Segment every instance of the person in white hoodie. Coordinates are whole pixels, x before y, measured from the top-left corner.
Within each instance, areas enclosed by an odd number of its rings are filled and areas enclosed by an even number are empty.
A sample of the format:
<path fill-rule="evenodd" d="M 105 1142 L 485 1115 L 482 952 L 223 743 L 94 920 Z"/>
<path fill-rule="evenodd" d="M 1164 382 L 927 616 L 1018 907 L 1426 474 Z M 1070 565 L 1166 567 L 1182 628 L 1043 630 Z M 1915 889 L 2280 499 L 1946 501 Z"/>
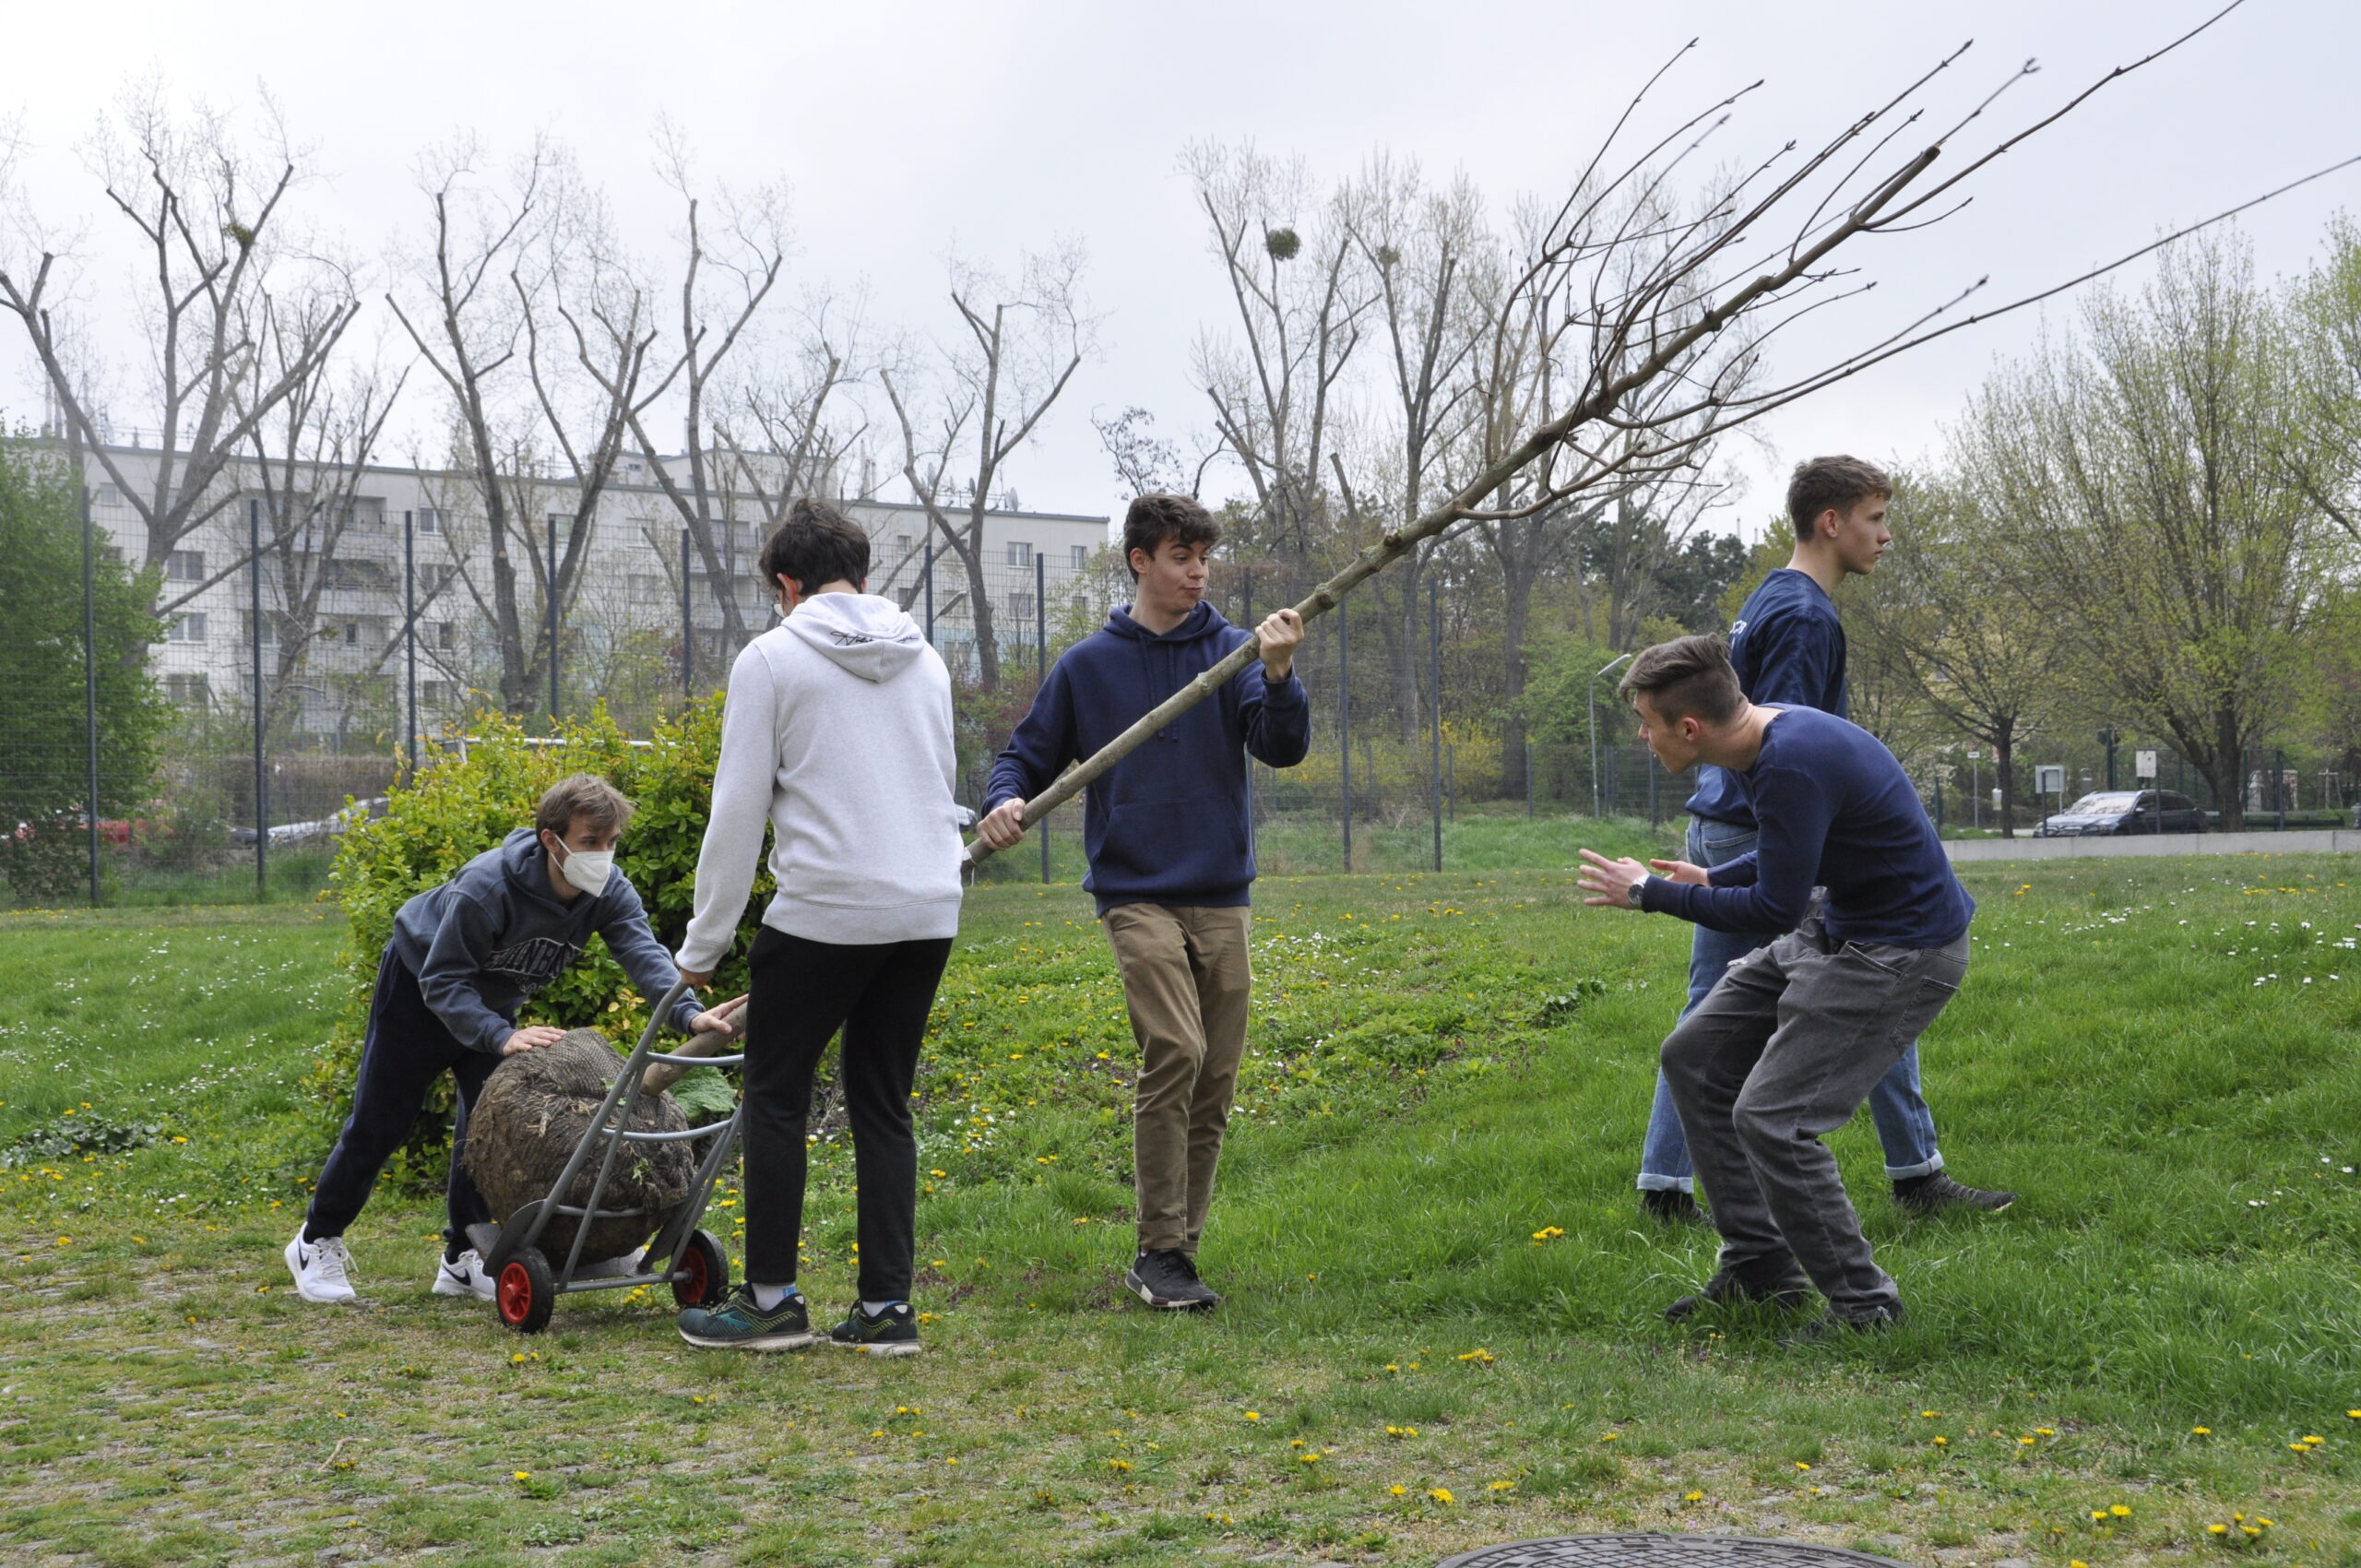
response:
<path fill-rule="evenodd" d="M 840 1077 L 855 1147 L 860 1296 L 829 1341 L 872 1354 L 912 1354 L 919 1343 L 910 1303 L 917 1158 L 908 1104 L 924 1028 L 958 923 L 961 861 L 951 687 L 947 671 L 910 617 L 888 599 L 866 595 L 868 538 L 825 503 L 801 498 L 765 546 L 759 566 L 786 619 L 742 651 L 730 677 L 708 823 L 697 867 L 694 914 L 677 959 L 684 980 L 703 985 L 729 952 L 750 894 L 767 821 L 776 888 L 751 948 L 742 1121 L 746 1206 L 745 1280 L 718 1306 L 683 1311 L 678 1331 L 693 1346 L 770 1350 L 801 1348 L 818 1340 L 795 1279 L 806 1176 L 806 1125 L 815 1069 L 831 1038 L 843 1028 Z"/>

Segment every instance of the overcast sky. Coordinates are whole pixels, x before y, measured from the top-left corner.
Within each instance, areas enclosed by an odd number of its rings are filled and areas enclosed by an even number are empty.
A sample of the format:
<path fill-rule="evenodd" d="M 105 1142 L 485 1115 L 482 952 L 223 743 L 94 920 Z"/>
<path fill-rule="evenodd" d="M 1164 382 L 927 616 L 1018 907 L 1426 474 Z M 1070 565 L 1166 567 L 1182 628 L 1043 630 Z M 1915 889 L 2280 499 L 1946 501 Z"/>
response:
<path fill-rule="evenodd" d="M 2039 0 L 1938 7 L 1835 0 L 1789 4 L 1293 4 L 1211 0 L 1175 9 L 1090 4 L 634 5 L 523 0 L 358 8 L 233 0 L 208 7 L 122 0 L 100 12 L 39 6 L 14 22 L 0 113 L 20 115 L 26 188 L 45 223 L 104 225 L 98 192 L 74 160 L 100 104 L 146 70 L 226 104 L 267 83 L 324 175 L 303 197 L 314 220 L 371 255 L 423 215 L 410 170 L 420 146 L 465 127 L 508 153 L 543 131 L 573 147 L 635 239 L 657 252 L 674 217 L 650 173 L 650 127 L 659 113 L 681 124 L 710 174 L 742 184 L 783 179 L 793 190 L 800 281 L 868 292 L 874 319 L 943 331 L 947 251 L 1001 264 L 1062 236 L 1085 244 L 1102 349 L 1009 477 L 1028 506 L 1111 512 L 1119 493 L 1087 416 L 1143 404 L 1172 436 L 1202 424 L 1188 378 L 1191 340 L 1227 303 L 1176 159 L 1192 138 L 1246 138 L 1341 176 L 1379 148 L 1474 178 L 1501 215 L 1517 194 L 1559 195 L 1634 86 L 1691 36 L 1702 41 L 1667 90 L 1667 105 L 1695 106 L 1764 77 L 1732 131 L 1731 156 L 1796 137 L 1811 145 L 1972 36 L 1953 100 L 1975 96 L 2033 55 L 2044 71 L 2003 98 L 1995 128 L 2022 123 L 2203 18 L 2214 0 Z M 1989 273 L 1993 299 L 2043 286 L 2361 148 L 2353 83 L 2361 12 L 2350 0 L 2255 0 L 2180 53 L 2122 82 L 1981 178 L 1971 211 L 1924 236 L 1875 242 L 1873 306 L 1785 350 L 1788 368 Z M 1774 416 L 1738 457 L 1753 486 L 1733 518 L 1753 531 L 1797 457 L 1832 449 L 1897 460 L 1925 453 L 1997 356 L 2021 351 L 2042 327 L 2030 314 L 1949 339 Z M 2245 221 L 2266 277 L 2306 266 L 2331 213 L 2361 208 L 2361 169 L 2287 196 Z M 19 327 L 0 319 L 0 405 L 30 417 L 40 406 Z"/>

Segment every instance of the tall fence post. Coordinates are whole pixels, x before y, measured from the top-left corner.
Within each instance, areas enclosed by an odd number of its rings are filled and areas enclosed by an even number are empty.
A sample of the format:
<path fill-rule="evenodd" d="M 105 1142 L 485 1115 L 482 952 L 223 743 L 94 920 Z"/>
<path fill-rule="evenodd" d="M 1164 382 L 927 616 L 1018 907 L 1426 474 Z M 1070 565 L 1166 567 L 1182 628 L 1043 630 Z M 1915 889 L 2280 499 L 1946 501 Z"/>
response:
<path fill-rule="evenodd" d="M 560 700 L 558 559 L 558 529 L 556 514 L 547 514 L 548 581 L 547 585 L 549 654 L 549 716 L 553 732 L 558 723 Z"/>
<path fill-rule="evenodd" d="M 1524 739 L 1523 745 L 1525 765 L 1524 769 L 1525 814 L 1528 820 L 1535 816 L 1532 743 L 1528 735 Z"/>
<path fill-rule="evenodd" d="M 1439 582 L 1430 578 L 1430 799 L 1433 869 L 1438 874 L 1442 869 L 1442 796 L 1439 619 Z"/>
<path fill-rule="evenodd" d="M 406 508 L 403 514 L 404 571 L 406 612 L 405 651 L 406 655 L 406 749 L 409 774 L 414 781 L 418 765 L 419 727 L 417 705 L 417 615 L 413 523 L 413 513 Z"/>
<path fill-rule="evenodd" d="M 1345 873 L 1351 871 L 1351 784 L 1348 601 L 1339 601 L 1336 607 L 1339 673 L 1340 790 L 1340 815 Z"/>
<path fill-rule="evenodd" d="M 693 673 L 694 651 L 694 606 L 691 580 L 693 537 L 690 529 L 684 527 L 681 532 L 680 553 L 681 567 L 682 650 L 682 677 L 684 700 L 694 700 L 694 693 Z"/>
<path fill-rule="evenodd" d="M 1036 578 L 1037 702 L 1042 685 L 1046 683 L 1046 552 L 1036 550 L 1033 559 Z M 1050 818 L 1046 814 L 1040 826 L 1041 882 L 1046 885 L 1051 879 L 1051 848 Z"/>
<path fill-rule="evenodd" d="M 924 594 L 925 638 L 931 647 L 936 647 L 936 625 L 934 572 L 936 549 L 931 539 L 924 561 Z"/>
<path fill-rule="evenodd" d="M 253 748 L 254 790 L 255 804 L 255 873 L 257 903 L 266 901 L 268 832 L 267 781 L 265 760 L 267 704 L 265 696 L 261 635 L 263 560 L 259 534 L 260 507 L 258 499 L 250 498 L 248 505 L 250 530 L 250 577 L 252 619 Z"/>
<path fill-rule="evenodd" d="M 86 484 L 81 493 L 83 547 L 83 585 L 86 721 L 86 833 L 90 904 L 95 908 L 101 903 L 99 801 L 99 761 L 95 608 L 95 529 L 89 491 Z"/>

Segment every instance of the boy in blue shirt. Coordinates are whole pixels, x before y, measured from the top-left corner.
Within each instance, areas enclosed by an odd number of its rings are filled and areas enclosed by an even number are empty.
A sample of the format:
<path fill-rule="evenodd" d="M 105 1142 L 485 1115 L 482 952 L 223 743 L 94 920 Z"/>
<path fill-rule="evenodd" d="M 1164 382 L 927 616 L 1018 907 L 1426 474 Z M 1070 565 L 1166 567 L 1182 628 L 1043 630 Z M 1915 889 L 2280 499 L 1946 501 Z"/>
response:
<path fill-rule="evenodd" d="M 1886 473 L 1857 457 L 1819 457 L 1797 465 L 1786 496 L 1786 508 L 1797 537 L 1789 564 L 1771 574 L 1743 604 L 1728 637 L 1729 659 L 1744 695 L 1756 704 L 1798 706 L 1848 718 L 1845 636 L 1832 596 L 1845 576 L 1872 572 L 1892 537 L 1886 520 L 1894 485 Z M 2013 1203 L 2016 1194 L 1968 1188 L 1948 1175 L 1922 1086 L 1915 1041 L 1868 1097 L 1895 1199 L 1906 1211 L 1923 1214 L 1955 1208 L 2002 1209 Z M 1744 792 L 1723 769 L 1701 765 L 1697 790 L 1688 802 L 1687 860 L 1709 869 L 1755 849 L 1757 823 Z M 1643 1146 L 1638 1183 L 1646 1210 L 1661 1219 L 1697 1219 L 1690 1158 L 1667 1086 L 1660 1075 Z M 1698 1005 L 1729 965 L 1781 933 L 1719 931 L 1701 923 L 1693 934 L 1686 1011 Z"/>
<path fill-rule="evenodd" d="M 1206 1218 L 1246 1035 L 1251 983 L 1248 945 L 1252 858 L 1246 756 L 1283 768 L 1302 761 L 1311 742 L 1308 700 L 1290 666 L 1304 628 L 1294 610 L 1278 610 L 1259 625 L 1260 659 L 1088 787 L 1085 825 L 1087 878 L 1116 955 L 1141 1060 L 1135 1083 L 1134 1151 L 1139 1249 L 1124 1285 L 1154 1309 L 1209 1310 L 1220 1298 L 1200 1280 L 1193 1262 Z M 1124 551 L 1137 585 L 1136 600 L 1062 657 L 991 771 L 979 838 L 997 851 L 1021 839 L 1023 803 L 1247 640 L 1202 598 L 1219 525 L 1192 498 L 1149 494 L 1134 500 L 1125 520 Z"/>
<path fill-rule="evenodd" d="M 1745 699 L 1721 638 L 1691 636 L 1643 650 L 1620 683 L 1658 760 L 1674 771 L 1702 761 L 1726 770 L 1759 825 L 1756 850 L 1709 869 L 1688 861 L 1616 862 L 1585 849 L 1581 885 L 1589 904 L 1672 914 L 1730 932 L 1787 932 L 1733 964 L 1663 1043 L 1660 1062 L 1723 1247 L 1714 1277 L 1667 1311 L 1678 1322 L 1707 1304 L 1742 1299 L 1799 1305 L 1808 1284 L 1826 1297 L 1829 1315 L 1806 1335 L 1883 1326 L 1904 1316 L 1895 1283 L 1877 1266 L 1822 1136 L 1843 1124 L 1958 990 L 1967 968 L 1972 909 L 1901 764 L 1869 732 L 1815 708 L 1767 707 Z"/>

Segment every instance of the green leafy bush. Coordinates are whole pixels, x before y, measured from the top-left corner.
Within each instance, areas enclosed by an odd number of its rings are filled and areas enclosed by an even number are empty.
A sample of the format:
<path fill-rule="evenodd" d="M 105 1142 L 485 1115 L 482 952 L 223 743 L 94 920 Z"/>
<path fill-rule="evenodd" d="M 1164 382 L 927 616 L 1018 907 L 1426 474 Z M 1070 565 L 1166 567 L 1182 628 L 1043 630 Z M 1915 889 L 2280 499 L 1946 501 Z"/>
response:
<path fill-rule="evenodd" d="M 384 814 L 343 835 L 332 878 L 348 920 L 349 940 L 338 959 L 350 983 L 346 1006 L 313 1081 L 334 1128 L 346 1113 L 377 968 L 400 906 L 416 894 L 448 880 L 469 860 L 531 821 L 540 794 L 561 778 L 579 770 L 603 776 L 632 799 L 637 808 L 619 847 L 616 864 L 642 897 L 658 940 L 676 950 L 693 911 L 694 867 L 701 848 L 719 736 L 721 701 L 718 694 L 635 742 L 601 708 L 552 738 L 528 740 L 516 721 L 495 715 L 478 716 L 475 735 L 463 747 L 433 748 L 414 778 L 396 783 Z M 523 1011 L 518 1022 L 599 1028 L 625 1050 L 635 1043 L 657 998 L 640 996 L 595 936 L 580 959 Z M 405 1184 L 439 1183 L 448 1145 L 450 1088 L 445 1082 L 392 1171 Z M 724 998 L 745 990 L 747 940 L 741 940 L 718 969 L 711 993 Z M 765 855 L 740 922 L 742 938 L 750 938 L 774 887 Z"/>

